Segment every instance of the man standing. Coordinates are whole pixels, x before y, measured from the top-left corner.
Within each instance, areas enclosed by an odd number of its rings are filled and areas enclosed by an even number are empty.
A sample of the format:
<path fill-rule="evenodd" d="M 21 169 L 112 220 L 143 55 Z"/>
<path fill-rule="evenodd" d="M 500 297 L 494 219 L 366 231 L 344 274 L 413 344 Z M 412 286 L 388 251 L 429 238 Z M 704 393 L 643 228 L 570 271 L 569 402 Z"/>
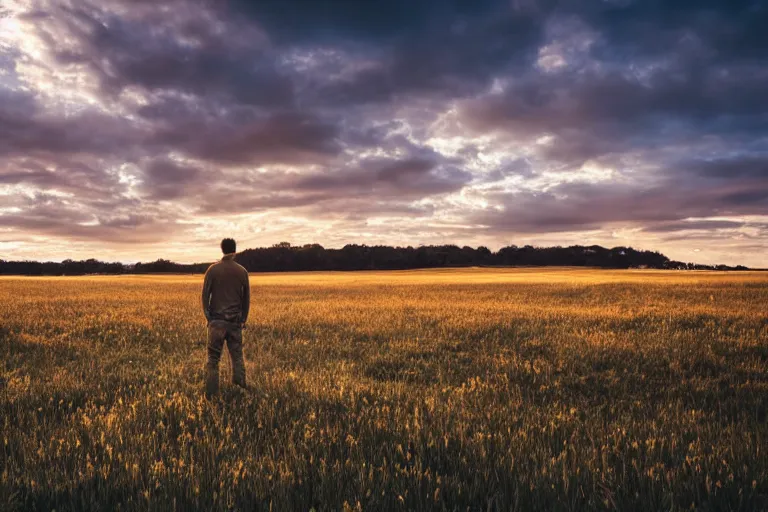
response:
<path fill-rule="evenodd" d="M 221 248 L 224 255 L 220 261 L 213 264 L 206 270 L 202 294 L 202 306 L 208 325 L 208 360 L 206 370 L 206 396 L 210 397 L 216 394 L 219 388 L 219 364 L 224 343 L 226 342 L 232 365 L 233 375 L 233 384 L 246 388 L 246 375 L 242 347 L 242 332 L 248 317 L 250 301 L 250 289 L 248 273 L 245 268 L 234 261 L 236 250 L 236 241 L 230 238 L 226 238 L 221 241 Z"/>

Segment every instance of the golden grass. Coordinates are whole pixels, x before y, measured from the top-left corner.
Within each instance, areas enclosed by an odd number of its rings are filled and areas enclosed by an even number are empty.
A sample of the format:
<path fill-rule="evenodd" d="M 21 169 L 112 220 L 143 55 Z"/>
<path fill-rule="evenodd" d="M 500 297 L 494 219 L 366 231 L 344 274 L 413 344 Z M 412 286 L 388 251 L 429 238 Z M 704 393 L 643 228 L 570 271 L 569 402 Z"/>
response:
<path fill-rule="evenodd" d="M 764 453 L 768 436 L 768 274 L 557 269 L 464 269 L 394 272 L 254 274 L 251 326 L 244 334 L 250 392 L 225 385 L 220 399 L 209 403 L 202 397 L 205 328 L 198 303 L 202 276 L 151 276 L 44 278 L 0 278 L 0 348 L 4 363 L 0 370 L 3 450 L 0 455 L 0 509 L 60 510 L 314 509 L 493 510 L 752 510 L 768 507 L 768 464 Z"/>

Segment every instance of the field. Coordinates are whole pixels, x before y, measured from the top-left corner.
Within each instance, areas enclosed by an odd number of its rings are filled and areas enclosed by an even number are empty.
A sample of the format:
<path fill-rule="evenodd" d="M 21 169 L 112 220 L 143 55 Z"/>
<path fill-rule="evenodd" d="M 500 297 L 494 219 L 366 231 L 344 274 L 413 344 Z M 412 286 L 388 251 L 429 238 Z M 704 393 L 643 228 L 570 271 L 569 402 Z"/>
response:
<path fill-rule="evenodd" d="M 252 274 L 252 315 L 244 337 L 250 390 L 242 391 L 229 384 L 231 370 L 224 356 L 221 397 L 207 402 L 202 393 L 206 333 L 200 306 L 201 276 L 42 278 L 0 278 L 0 430 L 0 510 L 8 510 L 586 510 L 768 510 L 768 273 L 726 273 L 552 269 L 468 269 L 377 273 Z"/>

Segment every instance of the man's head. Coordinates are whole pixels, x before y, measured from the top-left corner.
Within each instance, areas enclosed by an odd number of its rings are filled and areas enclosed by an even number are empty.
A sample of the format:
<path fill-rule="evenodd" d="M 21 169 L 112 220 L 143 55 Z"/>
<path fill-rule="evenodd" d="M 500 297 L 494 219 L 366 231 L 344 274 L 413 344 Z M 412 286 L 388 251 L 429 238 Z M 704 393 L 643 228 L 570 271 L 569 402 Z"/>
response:
<path fill-rule="evenodd" d="M 236 252 L 236 243 L 234 239 L 230 238 L 226 238 L 221 241 L 221 249 L 224 254 L 230 254 Z"/>

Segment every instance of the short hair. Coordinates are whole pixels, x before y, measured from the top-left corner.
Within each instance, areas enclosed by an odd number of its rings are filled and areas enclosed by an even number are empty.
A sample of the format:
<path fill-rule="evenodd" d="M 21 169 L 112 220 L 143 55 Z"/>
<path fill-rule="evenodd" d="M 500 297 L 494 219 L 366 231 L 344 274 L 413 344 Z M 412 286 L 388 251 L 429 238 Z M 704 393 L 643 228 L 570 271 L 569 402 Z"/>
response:
<path fill-rule="evenodd" d="M 224 254 L 236 253 L 236 243 L 234 239 L 230 238 L 226 238 L 221 241 L 221 249 Z"/>

